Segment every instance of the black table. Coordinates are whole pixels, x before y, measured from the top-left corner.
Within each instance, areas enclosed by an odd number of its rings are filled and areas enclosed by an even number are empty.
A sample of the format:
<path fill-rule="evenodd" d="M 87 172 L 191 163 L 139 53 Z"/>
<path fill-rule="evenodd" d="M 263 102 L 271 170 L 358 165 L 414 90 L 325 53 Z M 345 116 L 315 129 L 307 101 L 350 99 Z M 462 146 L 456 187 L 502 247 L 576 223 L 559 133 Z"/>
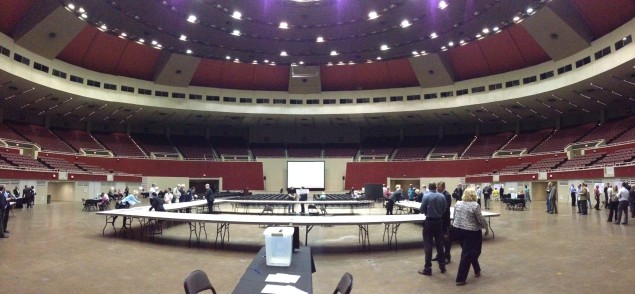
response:
<path fill-rule="evenodd" d="M 308 293 L 312 293 L 312 274 L 316 271 L 310 247 L 301 247 L 298 252 L 294 252 L 292 255 L 291 265 L 289 267 L 267 266 L 264 246 L 256 255 L 236 286 L 232 293 L 238 294 L 253 293 L 260 293 L 267 283 L 265 281 L 269 274 L 281 273 L 301 276 L 295 284 L 270 283 L 268 284 L 282 285 L 291 285 Z"/>

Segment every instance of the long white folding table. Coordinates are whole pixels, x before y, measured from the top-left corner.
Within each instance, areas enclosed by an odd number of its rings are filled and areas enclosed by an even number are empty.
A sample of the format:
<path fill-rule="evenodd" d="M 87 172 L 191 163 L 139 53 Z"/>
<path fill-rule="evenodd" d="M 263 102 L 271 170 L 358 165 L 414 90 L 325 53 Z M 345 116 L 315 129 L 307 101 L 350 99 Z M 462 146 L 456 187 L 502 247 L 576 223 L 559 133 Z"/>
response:
<path fill-rule="evenodd" d="M 305 201 L 283 200 L 254 200 L 232 199 L 219 199 L 217 203 L 230 203 L 232 206 L 234 212 L 237 212 L 239 205 L 244 205 L 246 210 L 248 206 L 262 206 L 285 205 L 294 205 L 298 204 L 315 205 L 321 205 L 324 209 L 324 213 L 326 213 L 325 207 L 330 205 L 333 206 L 349 206 L 351 210 L 351 214 L 353 214 L 355 207 L 364 206 L 370 206 L 374 205 L 374 201 L 364 200 L 309 200 Z"/>

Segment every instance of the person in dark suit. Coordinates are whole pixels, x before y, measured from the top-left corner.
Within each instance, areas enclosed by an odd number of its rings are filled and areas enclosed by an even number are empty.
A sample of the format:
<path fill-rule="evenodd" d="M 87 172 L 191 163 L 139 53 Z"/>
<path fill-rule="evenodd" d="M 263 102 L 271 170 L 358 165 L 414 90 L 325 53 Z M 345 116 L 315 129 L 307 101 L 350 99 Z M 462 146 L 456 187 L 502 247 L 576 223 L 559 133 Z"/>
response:
<path fill-rule="evenodd" d="M 302 188 L 302 192 L 299 196 L 299 201 L 303 202 L 308 200 L 308 195 L 307 191 L 303 186 Z M 305 214 L 305 205 L 303 204 L 301 204 L 301 214 Z"/>
<path fill-rule="evenodd" d="M 213 211 L 214 201 L 214 197 L 212 189 L 210 188 L 210 184 L 205 184 L 206 191 L 205 194 L 205 199 L 207 200 L 208 212 L 209 213 L 211 214 Z"/>
<path fill-rule="evenodd" d="M 8 218 L 10 206 L 9 201 L 9 197 L 8 193 L 5 189 L 4 185 L 0 185 L 0 238 L 5 238 L 9 237 L 4 234 L 9 232 L 7 229 Z"/>

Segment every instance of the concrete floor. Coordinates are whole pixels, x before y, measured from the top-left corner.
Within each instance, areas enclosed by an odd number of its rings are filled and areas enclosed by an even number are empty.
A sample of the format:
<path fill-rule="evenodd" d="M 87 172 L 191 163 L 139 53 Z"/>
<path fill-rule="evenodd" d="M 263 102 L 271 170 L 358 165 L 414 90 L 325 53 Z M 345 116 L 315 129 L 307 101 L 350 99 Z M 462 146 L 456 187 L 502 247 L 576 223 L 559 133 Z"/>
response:
<path fill-rule="evenodd" d="M 308 237 L 313 250 L 317 271 L 313 276 L 314 293 L 331 293 L 344 271 L 354 275 L 353 293 L 441 293 L 635 293 L 632 280 L 635 274 L 635 220 L 626 226 L 606 223 L 608 210 L 592 211 L 586 216 L 579 215 L 569 206 L 562 202 L 559 215 L 547 215 L 544 201 L 531 203 L 527 211 L 508 211 L 495 201 L 492 211 L 501 211 L 501 217 L 491 219 L 496 238 L 485 237 L 481 258 L 482 277 L 476 280 L 471 271 L 467 286 L 458 287 L 454 284 L 461 249 L 457 244 L 452 248 L 453 261 L 444 275 L 434 268 L 431 278 L 416 274 L 423 264 L 421 225 L 403 224 L 399 230 L 399 251 L 391 250 L 382 241 L 383 226 L 370 226 L 372 252 L 363 252 L 358 243 L 357 228 L 353 226 L 315 227 Z M 209 240 L 200 247 L 188 248 L 187 240 L 189 233 L 187 225 L 172 225 L 153 241 L 147 238 L 142 241 L 114 237 L 111 230 L 102 236 L 105 217 L 81 211 L 81 203 L 54 203 L 47 205 L 38 205 L 32 210 L 16 209 L 9 222 L 10 238 L 0 240 L 0 284 L 4 293 L 183 293 L 183 279 L 191 270 L 201 269 L 206 271 L 218 293 L 231 293 L 253 256 L 264 243 L 263 227 L 233 225 L 230 229 L 231 236 L 229 248 L 213 250 L 213 225 L 208 225 Z M 382 213 L 381 204 L 374 209 L 357 211 L 361 213 Z"/>

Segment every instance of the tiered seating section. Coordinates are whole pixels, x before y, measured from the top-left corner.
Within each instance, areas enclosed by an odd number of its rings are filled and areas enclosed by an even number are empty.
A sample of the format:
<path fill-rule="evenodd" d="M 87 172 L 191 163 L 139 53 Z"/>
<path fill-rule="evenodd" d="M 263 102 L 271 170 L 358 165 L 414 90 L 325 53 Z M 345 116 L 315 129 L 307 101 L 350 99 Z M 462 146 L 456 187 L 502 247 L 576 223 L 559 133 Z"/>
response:
<path fill-rule="evenodd" d="M 16 132 L 20 134 L 26 138 L 30 141 L 36 143 L 44 150 L 65 152 L 69 152 L 73 153 L 76 152 L 72 148 L 59 138 L 55 135 L 48 129 L 42 126 L 36 125 L 29 125 L 14 123 L 8 123 L 6 124 Z"/>
<path fill-rule="evenodd" d="M 212 145 L 220 156 L 249 156 L 248 145 L 244 138 L 236 137 L 211 137 L 210 140 L 212 143 Z"/>
<path fill-rule="evenodd" d="M 421 159 L 426 158 L 436 143 L 438 138 L 433 136 L 428 137 L 424 136 L 412 136 L 410 137 L 404 137 L 400 147 L 396 150 L 393 156 L 393 159 Z"/>
<path fill-rule="evenodd" d="M 60 129 L 53 129 L 52 132 L 56 134 L 60 138 L 73 148 L 78 151 L 83 148 L 87 149 L 100 150 L 106 149 L 98 143 L 88 132 L 82 130 Z"/>
<path fill-rule="evenodd" d="M 120 156 L 132 156 L 136 157 L 139 156 L 143 157 L 145 155 L 128 135 L 124 133 L 119 133 L 115 132 L 111 133 L 106 133 L 97 132 L 93 133 L 94 137 L 100 141 L 100 143 L 112 151 L 115 155 Z"/>
<path fill-rule="evenodd" d="M 357 154 L 358 148 L 358 144 L 347 144 L 344 143 L 340 144 L 324 144 L 324 157 L 337 158 L 353 158 Z"/>
<path fill-rule="evenodd" d="M 592 152 L 594 153 L 589 153 L 584 155 L 572 158 L 558 167 L 559 168 L 573 168 L 590 166 L 600 158 L 604 156 L 606 154 L 602 152 L 596 152 L 598 153 Z"/>
<path fill-rule="evenodd" d="M 463 151 L 474 138 L 475 137 L 469 136 L 463 136 L 453 135 L 451 136 L 447 136 L 439 139 L 433 151 L 434 154 L 453 154 L 455 153 L 460 155 Z"/>
<path fill-rule="evenodd" d="M 541 171 L 548 171 L 555 168 L 559 165 L 566 160 L 566 158 L 554 157 L 552 158 L 548 158 L 540 160 L 534 163 L 525 170 L 526 171 L 534 171 L 532 172 Z"/>
<path fill-rule="evenodd" d="M 277 158 L 282 157 L 286 157 L 286 154 L 284 144 L 270 144 L 263 143 L 259 144 L 252 144 L 251 149 L 252 153 L 256 158 L 261 157 Z"/>
<path fill-rule="evenodd" d="M 553 129 L 541 129 L 534 131 L 526 132 L 522 132 L 517 135 L 510 140 L 505 146 L 500 149 L 504 150 L 518 150 L 526 148 L 529 153 L 539 144 L 549 137 L 553 131 Z"/>
<path fill-rule="evenodd" d="M 520 172 L 527 168 L 527 167 L 531 165 L 531 163 L 525 163 L 521 164 L 508 166 L 498 171 L 498 173 L 502 173 L 500 174 L 507 173 L 515 173 Z"/>
<path fill-rule="evenodd" d="M 36 160 L 31 157 L 10 153 L 6 153 L 2 152 L 0 156 L 3 160 L 11 165 L 22 168 L 23 168 L 49 169 L 40 162 Z"/>
<path fill-rule="evenodd" d="M 288 157 L 297 158 L 317 158 L 322 157 L 322 148 L 320 144 L 287 144 L 287 153 Z"/>
<path fill-rule="evenodd" d="M 556 131 L 546 140 L 532 151 L 534 153 L 544 152 L 563 151 L 566 146 L 571 143 L 575 142 L 579 142 L 579 139 L 589 133 L 596 125 L 595 123 L 584 124 L 584 125 L 566 128 L 562 128 Z"/>
<path fill-rule="evenodd" d="M 362 142 L 360 152 L 361 155 L 372 156 L 378 155 L 379 156 L 389 156 L 393 151 L 400 141 L 400 137 L 368 137 Z"/>
<path fill-rule="evenodd" d="M 46 165 L 53 169 L 56 169 L 62 171 L 78 172 L 82 172 L 84 171 L 74 164 L 67 161 L 63 159 L 58 158 L 40 157 L 39 160 Z"/>
<path fill-rule="evenodd" d="M 107 173 L 110 172 L 101 167 L 87 164 L 79 162 L 76 162 L 77 166 L 86 171 L 90 173 Z"/>
<path fill-rule="evenodd" d="M 620 143 L 630 141 L 635 141 L 635 126 L 623 133 L 616 138 L 614 139 L 610 142 L 608 143 Z"/>
<path fill-rule="evenodd" d="M 174 147 L 171 143 L 169 138 L 164 135 L 152 134 L 134 134 L 133 139 L 138 145 L 146 151 L 146 153 L 164 153 L 171 154 L 178 153 Z"/>
<path fill-rule="evenodd" d="M 588 134 L 579 140 L 579 142 L 583 142 L 599 140 L 604 139 L 607 143 L 611 142 L 623 133 L 635 126 L 635 115 L 625 119 L 609 121 L 603 123 L 599 125 Z"/>
<path fill-rule="evenodd" d="M 629 149 L 625 149 L 619 150 L 608 155 L 596 162 L 596 165 L 600 166 L 601 165 L 609 165 L 622 163 L 629 162 L 633 161 L 635 158 L 635 149 L 627 148 Z"/>
<path fill-rule="evenodd" d="M 175 135 L 171 137 L 171 141 L 178 149 L 185 158 L 196 159 L 206 159 L 210 160 L 218 158 L 217 157 L 207 138 L 199 136 L 189 136 Z"/>
<path fill-rule="evenodd" d="M 502 133 L 490 134 L 477 137 L 463 154 L 462 157 L 478 157 L 491 156 L 494 152 L 498 150 L 509 140 L 512 135 L 512 132 L 504 132 Z"/>
<path fill-rule="evenodd" d="M 29 140 L 16 133 L 13 129 L 9 128 L 6 124 L 0 124 L 0 138 L 12 140 L 15 141 L 26 142 Z"/>

